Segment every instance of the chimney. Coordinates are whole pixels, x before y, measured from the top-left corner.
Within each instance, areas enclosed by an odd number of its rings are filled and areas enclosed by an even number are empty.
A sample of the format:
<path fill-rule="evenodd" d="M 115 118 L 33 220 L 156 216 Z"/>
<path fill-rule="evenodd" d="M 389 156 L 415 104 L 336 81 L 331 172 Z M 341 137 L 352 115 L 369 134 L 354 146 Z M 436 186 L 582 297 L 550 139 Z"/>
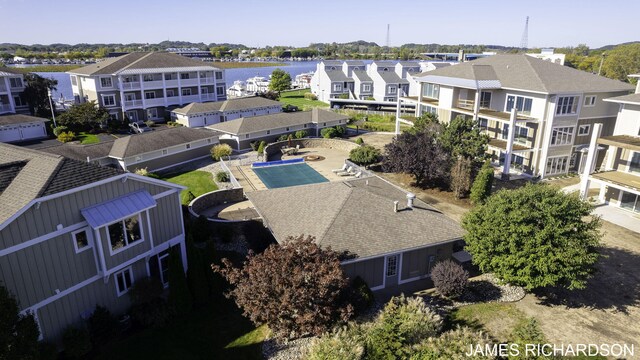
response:
<path fill-rule="evenodd" d="M 413 204 L 414 200 L 416 197 L 416 195 L 412 193 L 407 193 L 406 198 L 407 196 L 407 206 L 409 209 L 413 209 Z"/>
<path fill-rule="evenodd" d="M 394 201 L 394 213 L 397 213 L 398 211 L 398 207 L 399 201 Z"/>
<path fill-rule="evenodd" d="M 458 60 L 459 62 L 463 62 L 465 61 L 464 58 L 464 50 L 462 49 L 460 49 L 458 55 Z"/>

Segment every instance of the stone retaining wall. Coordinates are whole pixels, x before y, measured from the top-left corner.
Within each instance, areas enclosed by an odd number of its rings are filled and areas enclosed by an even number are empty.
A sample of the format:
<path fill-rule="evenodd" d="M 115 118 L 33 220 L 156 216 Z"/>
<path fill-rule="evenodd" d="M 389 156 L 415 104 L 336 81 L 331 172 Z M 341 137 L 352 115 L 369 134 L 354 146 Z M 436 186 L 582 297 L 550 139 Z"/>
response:
<path fill-rule="evenodd" d="M 225 203 L 244 201 L 244 193 L 242 188 L 234 188 L 232 189 L 226 189 L 218 190 L 204 194 L 194 199 L 189 205 L 189 210 L 192 215 L 198 217 L 201 211 Z"/>
<path fill-rule="evenodd" d="M 348 152 L 355 148 L 361 146 L 353 142 L 340 139 L 312 138 L 304 138 L 302 139 L 292 139 L 291 142 L 292 146 L 300 145 L 300 148 L 332 148 L 346 151 Z M 280 153 L 281 146 L 288 146 L 289 140 L 277 142 L 268 145 L 264 150 L 264 157 L 265 161 L 269 161 L 269 156 Z"/>

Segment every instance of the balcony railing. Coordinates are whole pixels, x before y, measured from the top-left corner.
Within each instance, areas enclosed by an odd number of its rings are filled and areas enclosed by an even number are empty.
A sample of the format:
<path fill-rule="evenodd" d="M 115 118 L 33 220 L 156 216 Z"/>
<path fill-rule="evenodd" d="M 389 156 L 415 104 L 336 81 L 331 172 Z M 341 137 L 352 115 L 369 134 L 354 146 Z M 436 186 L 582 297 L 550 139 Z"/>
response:
<path fill-rule="evenodd" d="M 196 78 L 192 78 L 188 79 L 182 79 L 181 78 L 180 83 L 182 87 L 193 85 L 197 85 L 198 83 L 198 79 Z"/>
<path fill-rule="evenodd" d="M 201 94 L 202 100 L 216 100 L 217 98 L 216 94 L 212 93 L 206 93 L 208 94 Z"/>
<path fill-rule="evenodd" d="M 200 96 L 198 95 L 192 95 L 188 96 L 182 96 L 182 103 L 200 102 Z"/>
<path fill-rule="evenodd" d="M 474 100 L 460 99 L 459 99 L 457 103 L 457 106 L 460 108 L 469 109 L 473 109 L 475 104 Z"/>
<path fill-rule="evenodd" d="M 165 80 L 165 86 L 169 88 L 172 87 L 178 88 L 178 81 L 177 79 L 173 79 L 171 80 Z"/>
<path fill-rule="evenodd" d="M 201 77 L 200 79 L 200 83 L 203 84 L 214 84 L 215 81 L 213 77 Z"/>
<path fill-rule="evenodd" d="M 0 105 L 0 113 L 11 112 L 12 112 L 12 110 L 11 105 L 7 104 L 3 104 L 5 105 Z"/>
<path fill-rule="evenodd" d="M 175 95 L 177 96 L 168 97 L 166 98 L 167 102 L 167 105 L 180 105 L 180 100 L 179 96 Z"/>
<path fill-rule="evenodd" d="M 126 90 L 129 89 L 139 89 L 140 87 L 140 82 L 123 82 L 122 84 L 122 88 Z"/>
<path fill-rule="evenodd" d="M 3 84 L 5 83 L 0 83 L 0 93 L 8 92 L 7 91 L 7 89 L 5 85 Z"/>
<path fill-rule="evenodd" d="M 143 82 L 144 86 L 145 89 L 156 88 L 163 88 L 164 86 L 164 84 L 162 80 L 157 80 L 153 81 L 145 81 Z"/>
<path fill-rule="evenodd" d="M 154 98 L 152 99 L 145 99 L 145 106 L 149 107 L 150 106 L 163 106 L 165 105 L 165 101 L 164 98 Z"/>
<path fill-rule="evenodd" d="M 125 106 L 125 108 L 140 107 L 142 106 L 142 100 L 125 100 L 124 104 Z"/>

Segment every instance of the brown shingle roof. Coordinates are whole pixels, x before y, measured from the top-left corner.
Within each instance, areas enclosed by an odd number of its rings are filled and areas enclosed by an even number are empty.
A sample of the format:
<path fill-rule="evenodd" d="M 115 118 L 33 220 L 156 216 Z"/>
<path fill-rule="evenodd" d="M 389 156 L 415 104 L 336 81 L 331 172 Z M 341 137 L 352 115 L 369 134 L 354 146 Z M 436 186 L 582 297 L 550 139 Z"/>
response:
<path fill-rule="evenodd" d="M 195 67 L 210 67 L 212 71 L 219 69 L 201 61 L 175 54 L 166 52 L 134 52 L 119 57 L 107 59 L 97 63 L 69 71 L 68 73 L 85 75 L 116 74 L 126 70 L 136 70 L 145 69 L 166 68 Z"/>
<path fill-rule="evenodd" d="M 126 158 L 153 151 L 162 149 L 203 139 L 216 137 L 220 134 L 205 128 L 197 128 L 179 127 L 165 130 L 159 130 L 123 137 L 115 140 L 111 149 L 109 156 L 120 159 Z"/>
<path fill-rule="evenodd" d="M 464 233 L 459 224 L 420 200 L 415 200 L 413 209 L 406 209 L 406 192 L 377 177 L 362 179 L 282 188 L 246 193 L 277 239 L 282 242 L 287 236 L 305 234 L 315 236 L 319 245 L 339 251 L 347 251 L 361 257 L 369 257 L 460 239 Z M 393 201 L 399 201 L 400 212 L 393 212 Z"/>
<path fill-rule="evenodd" d="M 283 105 L 280 102 L 256 96 L 248 97 L 230 99 L 223 101 L 200 103 L 192 103 L 182 108 L 178 108 L 172 111 L 175 113 L 188 115 L 216 111 L 226 111 L 245 110 L 270 106 Z"/>
<path fill-rule="evenodd" d="M 0 116 L 0 126 L 5 125 L 11 125 L 24 123 L 39 122 L 48 122 L 49 120 L 45 118 L 36 117 L 22 114 L 10 114 L 8 115 L 4 115 Z"/>

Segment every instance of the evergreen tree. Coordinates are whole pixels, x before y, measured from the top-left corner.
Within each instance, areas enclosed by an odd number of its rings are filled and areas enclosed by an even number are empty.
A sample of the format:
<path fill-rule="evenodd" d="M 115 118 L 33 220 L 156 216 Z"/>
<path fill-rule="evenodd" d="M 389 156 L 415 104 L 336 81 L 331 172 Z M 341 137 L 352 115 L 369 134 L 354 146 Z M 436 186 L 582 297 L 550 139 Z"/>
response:
<path fill-rule="evenodd" d="M 489 161 L 486 161 L 483 165 L 475 179 L 472 186 L 470 195 L 470 199 L 472 203 L 476 205 L 481 204 L 490 196 L 494 178 L 494 171 Z"/>
<path fill-rule="evenodd" d="M 170 305 L 180 314 L 185 314 L 191 311 L 192 307 L 192 298 L 184 271 L 180 252 L 177 246 L 173 246 L 170 251 L 168 267 L 169 292 L 169 296 L 168 300 Z"/>

